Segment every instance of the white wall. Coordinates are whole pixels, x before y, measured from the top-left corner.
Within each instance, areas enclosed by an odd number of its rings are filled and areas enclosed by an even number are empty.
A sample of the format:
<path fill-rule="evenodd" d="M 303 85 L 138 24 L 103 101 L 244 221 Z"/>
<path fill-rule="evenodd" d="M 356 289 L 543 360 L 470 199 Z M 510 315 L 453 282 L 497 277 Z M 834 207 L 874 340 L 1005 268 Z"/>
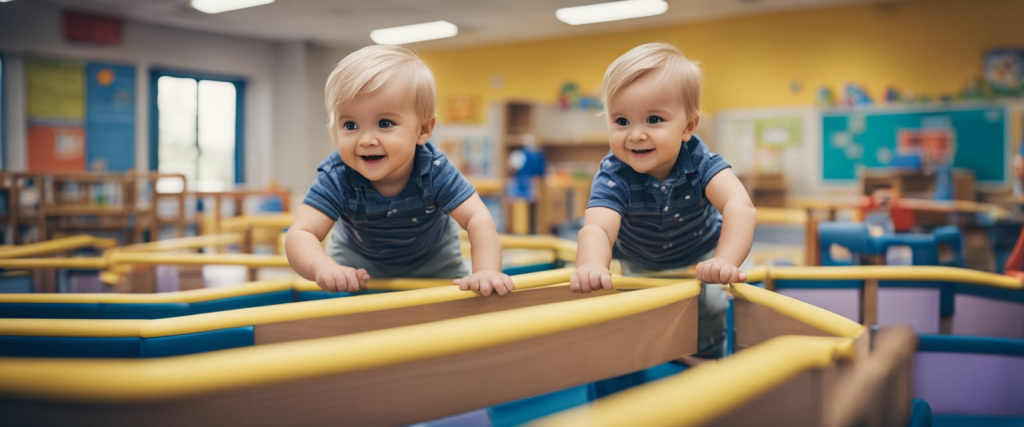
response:
<path fill-rule="evenodd" d="M 248 184 L 262 185 L 279 172 L 274 163 L 275 128 L 281 122 L 278 118 L 284 111 L 304 104 L 304 100 L 275 104 L 275 96 L 282 92 L 274 87 L 282 82 L 277 73 L 293 71 L 281 65 L 295 58 L 298 47 L 279 43 L 182 30 L 145 23 L 124 21 L 121 46 L 108 47 L 66 43 L 61 37 L 60 8 L 43 2 L 17 1 L 0 4 L 0 50 L 5 56 L 6 127 L 9 170 L 25 170 L 25 86 L 23 59 L 26 54 L 61 59 L 107 61 L 134 65 L 137 69 L 136 166 L 144 171 L 148 166 L 149 136 L 148 115 L 150 96 L 148 92 L 148 72 L 152 67 L 239 77 L 247 79 L 245 118 L 246 180 Z M 296 158 L 305 158 L 300 152 Z"/>

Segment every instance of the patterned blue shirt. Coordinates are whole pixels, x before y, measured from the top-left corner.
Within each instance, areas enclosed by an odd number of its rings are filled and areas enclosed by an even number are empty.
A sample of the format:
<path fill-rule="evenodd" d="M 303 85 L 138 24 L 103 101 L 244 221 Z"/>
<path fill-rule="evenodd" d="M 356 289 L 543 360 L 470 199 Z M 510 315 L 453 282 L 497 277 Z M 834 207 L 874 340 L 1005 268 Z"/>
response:
<path fill-rule="evenodd" d="M 652 175 L 639 173 L 610 153 L 602 160 L 600 168 L 593 181 L 588 208 L 603 207 L 614 210 L 622 216 L 620 229 L 613 253 L 616 257 L 649 270 L 677 269 L 693 264 L 703 255 L 715 249 L 720 234 L 722 219 L 720 212 L 710 203 L 704 191 L 711 178 L 724 169 L 731 167 L 720 155 L 711 153 L 703 142 L 694 134 L 689 142 L 682 144 L 678 158 L 668 178 L 659 183 Z"/>
<path fill-rule="evenodd" d="M 447 235 L 449 224 L 448 214 L 459 206 L 475 192 L 474 188 L 440 150 L 429 142 L 422 146 L 417 146 L 412 174 L 404 189 L 396 196 L 391 198 L 383 197 L 364 176 L 345 165 L 337 152 L 332 153 L 318 167 L 318 175 L 302 202 L 311 206 L 342 223 L 343 227 L 335 227 L 343 232 L 342 240 L 366 258 L 394 264 L 404 264 L 419 261 L 430 255 L 432 250 L 440 246 Z"/>

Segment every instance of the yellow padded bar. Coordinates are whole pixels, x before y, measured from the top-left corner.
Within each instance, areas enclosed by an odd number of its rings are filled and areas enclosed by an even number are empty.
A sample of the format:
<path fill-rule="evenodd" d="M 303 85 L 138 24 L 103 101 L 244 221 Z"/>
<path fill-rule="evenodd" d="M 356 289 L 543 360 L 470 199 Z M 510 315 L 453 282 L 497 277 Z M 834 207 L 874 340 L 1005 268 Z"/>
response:
<path fill-rule="evenodd" d="M 105 249 L 117 246 L 117 241 L 112 239 L 100 238 L 88 235 L 78 235 L 36 243 L 23 245 L 13 246 L 0 250 L 0 259 L 23 258 L 64 252 L 87 247 L 92 247 L 100 249 Z"/>
<path fill-rule="evenodd" d="M 132 252 L 116 252 L 109 255 L 109 260 L 112 265 L 121 264 L 152 265 L 235 265 L 253 267 L 281 267 L 286 268 L 290 267 L 285 256 L 275 255 L 229 254 L 175 254 Z"/>
<path fill-rule="evenodd" d="M 71 293 L 67 294 L 49 293 L 0 294 L 0 303 L 143 303 L 190 303 L 287 290 L 304 291 L 321 291 L 314 282 L 303 280 L 280 280 L 250 282 L 236 285 L 175 292 L 144 294 Z M 447 286 L 451 285 L 451 279 L 371 279 L 368 283 L 368 290 L 381 290 L 402 291 Z"/>
<path fill-rule="evenodd" d="M 0 259 L 0 269 L 11 270 L 52 269 L 66 268 L 81 269 L 92 269 L 99 270 L 107 267 L 108 263 L 106 259 L 97 257 L 75 257 L 71 258 L 30 258 Z"/>
<path fill-rule="evenodd" d="M 117 327 L 107 328 L 108 322 L 123 322 L 119 320 L 70 319 L 4 319 L 0 324 L 0 335 L 11 336 L 148 337 L 168 336 L 222 329 L 383 310 L 480 297 L 477 293 L 462 291 L 451 285 L 443 287 L 410 291 L 392 294 L 372 294 L 359 297 L 301 302 L 281 305 L 258 307 L 161 319 L 131 321 L 135 330 L 118 323 L 109 323 Z M 567 282 L 572 270 L 568 268 L 513 276 L 517 291 Z"/>
<path fill-rule="evenodd" d="M 588 405 L 543 418 L 530 425 L 538 427 L 583 426 L 593 427 L 637 425 L 648 426 L 694 426 L 707 424 L 761 395 L 768 393 L 800 373 L 811 369 L 828 366 L 838 360 L 854 359 L 853 341 L 849 339 L 793 336 L 784 336 L 773 339 L 715 363 L 702 364 L 677 375 L 649 384 L 630 389 Z M 685 403 L 686 410 L 680 410 L 680 403 Z"/>
<path fill-rule="evenodd" d="M 190 303 L 293 289 L 299 285 L 293 280 L 278 280 L 245 283 L 229 286 L 199 289 L 177 292 L 145 294 L 85 293 L 46 293 L 0 294 L 0 303 L 132 303 Z"/>
<path fill-rule="evenodd" d="M 758 207 L 756 213 L 757 224 L 788 225 L 805 225 L 808 217 L 806 210 L 785 208 L 776 208 Z"/>
<path fill-rule="evenodd" d="M 281 229 L 290 227 L 294 219 L 294 214 L 288 213 L 283 214 L 267 215 L 245 215 L 228 218 L 223 220 L 221 224 L 221 230 L 230 231 L 241 231 L 250 227 L 256 227 L 277 228 Z"/>
<path fill-rule="evenodd" d="M 762 282 L 768 277 L 769 267 L 755 267 L 746 271 L 747 275 L 747 282 L 750 283 Z"/>
<path fill-rule="evenodd" d="M 770 267 L 769 272 L 772 279 L 866 280 L 938 281 L 945 282 L 966 283 L 1006 289 L 1024 289 L 1024 283 L 1017 279 L 1007 276 L 974 270 L 951 267 L 933 266 L 858 266 L 854 267 Z"/>
<path fill-rule="evenodd" d="M 0 336 L 43 336 L 66 337 L 120 337 L 137 338 L 141 336 L 144 325 L 151 320 L 99 319 L 3 319 L 0 323 Z"/>
<path fill-rule="evenodd" d="M 740 283 L 730 285 L 728 290 L 734 297 L 744 299 L 768 308 L 832 335 L 848 338 L 856 338 L 864 332 L 865 328 L 858 323 L 839 315 L 818 307 L 754 286 Z"/>
<path fill-rule="evenodd" d="M 178 398 L 194 395 L 365 370 L 445 356 L 506 344 L 614 320 L 662 307 L 698 295 L 699 287 L 692 284 L 676 285 L 566 302 L 542 305 L 403 327 L 332 337 L 160 359 L 114 360 L 0 358 L 0 396 L 86 402 L 139 402 Z"/>
<path fill-rule="evenodd" d="M 125 246 L 115 249 L 117 252 L 161 252 L 188 249 L 195 249 L 210 246 L 215 246 L 241 243 L 243 239 L 242 235 L 238 233 L 223 233 L 221 234 L 187 237 L 162 240 Z"/>

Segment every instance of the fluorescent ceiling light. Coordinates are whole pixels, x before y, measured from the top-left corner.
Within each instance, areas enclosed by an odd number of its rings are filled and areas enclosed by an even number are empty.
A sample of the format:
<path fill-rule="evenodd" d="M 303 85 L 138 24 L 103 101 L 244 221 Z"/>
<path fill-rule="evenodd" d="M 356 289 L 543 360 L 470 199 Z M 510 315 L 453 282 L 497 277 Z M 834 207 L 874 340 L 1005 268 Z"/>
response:
<path fill-rule="evenodd" d="M 370 34 L 370 37 L 375 43 L 385 45 L 398 45 L 422 41 L 452 37 L 458 34 L 458 30 L 457 26 L 447 21 L 436 21 L 432 22 L 396 27 L 373 30 Z"/>
<path fill-rule="evenodd" d="M 662 14 L 668 9 L 668 4 L 663 0 L 628 0 L 573 7 L 561 8 L 556 11 L 556 19 L 571 25 L 577 25 L 636 18 Z"/>
<path fill-rule="evenodd" d="M 192 7 L 204 13 L 213 14 L 263 5 L 272 3 L 276 0 L 191 0 Z"/>

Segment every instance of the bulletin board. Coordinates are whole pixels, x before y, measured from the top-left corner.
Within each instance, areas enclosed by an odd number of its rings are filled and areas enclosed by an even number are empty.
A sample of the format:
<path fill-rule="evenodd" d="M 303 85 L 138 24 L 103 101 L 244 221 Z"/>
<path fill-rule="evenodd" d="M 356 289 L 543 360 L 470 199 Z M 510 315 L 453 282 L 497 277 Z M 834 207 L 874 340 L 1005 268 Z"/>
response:
<path fill-rule="evenodd" d="M 41 172 L 125 171 L 133 169 L 135 164 L 135 67 L 123 65 L 39 58 L 26 58 L 27 129 L 27 161 L 29 171 Z"/>
<path fill-rule="evenodd" d="M 85 85 L 84 64 L 79 62 L 29 58 L 26 62 L 27 106 L 27 133 L 28 143 L 27 150 L 28 170 L 40 172 L 80 172 L 86 169 L 84 130 L 85 107 L 84 103 Z"/>
<path fill-rule="evenodd" d="M 886 109 L 859 109 L 851 111 L 836 111 L 828 110 L 822 112 L 822 176 L 825 181 L 845 181 L 857 179 L 857 169 L 864 167 L 872 168 L 889 166 L 896 152 L 898 135 L 902 130 L 949 129 L 954 138 L 953 145 L 953 167 L 974 170 L 978 183 L 1005 185 L 1008 181 L 1010 147 L 1009 142 L 1008 112 L 1006 106 L 994 104 L 968 107 L 938 107 L 912 110 Z"/>
<path fill-rule="evenodd" d="M 125 171 L 133 169 L 135 164 L 135 119 L 136 113 L 135 94 L 136 80 L 135 67 L 122 65 L 99 63 L 89 63 L 86 67 L 87 96 L 86 109 L 86 162 L 90 171 Z"/>

